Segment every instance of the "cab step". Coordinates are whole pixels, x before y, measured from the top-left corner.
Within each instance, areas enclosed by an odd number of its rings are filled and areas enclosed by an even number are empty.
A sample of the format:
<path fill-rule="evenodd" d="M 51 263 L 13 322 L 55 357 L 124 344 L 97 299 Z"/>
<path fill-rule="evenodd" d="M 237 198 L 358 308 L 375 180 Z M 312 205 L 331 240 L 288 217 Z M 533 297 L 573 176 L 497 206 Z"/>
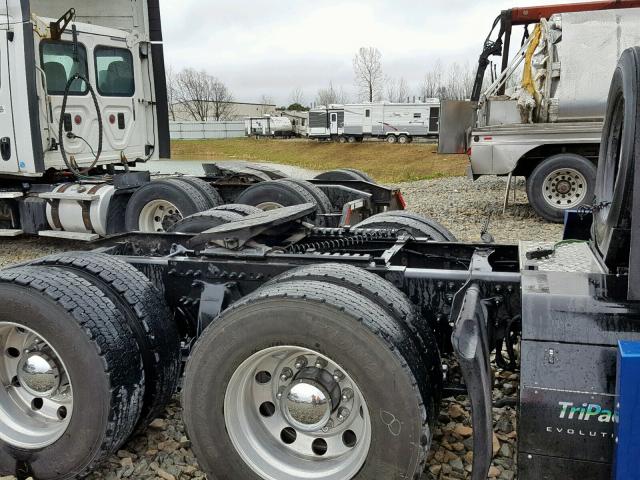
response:
<path fill-rule="evenodd" d="M 0 199 L 10 199 L 21 198 L 24 196 L 23 192 L 15 191 L 0 191 Z"/>
<path fill-rule="evenodd" d="M 45 230 L 43 231 L 39 231 L 37 235 L 44 237 L 55 238 L 67 240 L 84 241 L 88 242 L 96 240 L 100 238 L 99 234 L 91 233 L 83 233 L 62 231 L 52 230 Z"/>
<path fill-rule="evenodd" d="M 74 193 L 76 192 L 65 193 L 47 192 L 43 192 L 38 195 L 40 198 L 50 200 L 65 200 L 88 201 L 93 201 L 99 199 L 101 195 L 94 194 Z"/>
<path fill-rule="evenodd" d="M 21 235 L 24 233 L 23 230 L 19 229 L 0 229 L 0 237 L 16 237 Z"/>

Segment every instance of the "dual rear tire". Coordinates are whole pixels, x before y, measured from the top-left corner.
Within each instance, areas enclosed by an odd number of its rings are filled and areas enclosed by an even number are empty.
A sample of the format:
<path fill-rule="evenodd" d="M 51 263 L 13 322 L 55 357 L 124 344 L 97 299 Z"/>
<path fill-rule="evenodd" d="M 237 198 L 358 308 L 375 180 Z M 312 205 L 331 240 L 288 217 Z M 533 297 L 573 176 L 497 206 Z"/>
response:
<path fill-rule="evenodd" d="M 149 280 L 128 264 L 106 255 L 79 253 L 67 253 L 46 258 L 33 264 L 0 271 L 0 377 L 10 388 L 0 393 L 0 475 L 29 476 L 40 479 L 72 479 L 85 475 L 117 450 L 134 432 L 145 428 L 164 408 L 175 391 L 179 375 L 178 337 L 163 298 Z"/>
<path fill-rule="evenodd" d="M 404 294 L 384 280 L 359 268 L 328 264 L 301 268 L 285 273 L 224 311 L 198 340 L 187 366 L 183 396 L 185 426 L 200 464 L 211 479 L 237 478 L 250 479 L 273 478 L 291 480 L 295 478 L 360 479 L 396 478 L 412 478 L 424 469 L 439 393 L 439 355 L 430 330 L 422 337 L 417 314 Z M 303 392 L 310 392 L 307 403 Z"/>

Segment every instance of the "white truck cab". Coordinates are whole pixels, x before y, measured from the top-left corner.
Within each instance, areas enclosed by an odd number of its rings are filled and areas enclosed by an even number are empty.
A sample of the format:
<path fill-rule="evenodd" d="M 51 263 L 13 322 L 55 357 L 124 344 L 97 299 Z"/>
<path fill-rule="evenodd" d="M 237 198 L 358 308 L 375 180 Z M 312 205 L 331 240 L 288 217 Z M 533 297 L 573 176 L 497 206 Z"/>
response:
<path fill-rule="evenodd" d="M 65 169 L 60 147 L 60 121 L 67 83 L 73 74 L 79 73 L 88 79 L 89 83 L 77 80 L 71 84 L 67 97 L 67 108 L 62 122 L 63 144 L 69 160 L 80 169 L 94 164 L 99 142 L 102 136 L 102 151 L 96 165 L 110 165 L 158 158 L 168 145 L 164 123 L 157 108 L 166 109 L 162 53 L 153 42 L 150 25 L 160 19 L 150 17 L 154 12 L 147 3 L 120 0 L 111 2 L 82 2 L 74 16 L 61 1 L 8 1 L 0 10 L 0 34 L 8 39 L 0 44 L 0 108 L 0 175 L 10 175 L 42 177 L 46 171 Z M 111 23 L 122 28 L 113 28 L 92 24 L 98 20 L 104 25 L 112 14 Z M 91 89 L 95 92 L 97 107 L 91 94 Z M 155 80 L 160 72 L 160 84 Z"/>

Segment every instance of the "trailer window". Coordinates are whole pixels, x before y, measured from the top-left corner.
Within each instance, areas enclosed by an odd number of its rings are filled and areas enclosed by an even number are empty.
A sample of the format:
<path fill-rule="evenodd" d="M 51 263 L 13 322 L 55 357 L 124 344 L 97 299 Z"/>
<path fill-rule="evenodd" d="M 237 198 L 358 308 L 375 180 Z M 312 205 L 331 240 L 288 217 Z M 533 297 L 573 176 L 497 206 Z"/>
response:
<path fill-rule="evenodd" d="M 422 118 L 422 114 L 420 113 L 414 113 L 413 118 L 416 119 L 420 119 Z"/>
<path fill-rule="evenodd" d="M 88 74 L 86 48 L 79 43 L 77 52 L 78 62 L 74 60 L 74 45 L 70 42 L 59 42 L 41 42 L 41 63 L 46 77 L 48 94 L 53 95 L 63 95 L 65 91 L 67 83 L 74 74 L 79 73 L 86 77 Z M 77 79 L 72 84 L 70 90 L 70 95 L 83 95 L 87 93 L 87 86 L 84 81 Z"/>
<path fill-rule="evenodd" d="M 134 95 L 135 88 L 133 62 L 133 58 L 131 53 L 128 49 L 100 46 L 94 49 L 98 90 L 101 96 L 130 97 Z"/>
<path fill-rule="evenodd" d="M 368 109 L 366 109 L 365 112 L 365 116 L 366 118 L 370 118 L 371 114 L 371 111 Z"/>

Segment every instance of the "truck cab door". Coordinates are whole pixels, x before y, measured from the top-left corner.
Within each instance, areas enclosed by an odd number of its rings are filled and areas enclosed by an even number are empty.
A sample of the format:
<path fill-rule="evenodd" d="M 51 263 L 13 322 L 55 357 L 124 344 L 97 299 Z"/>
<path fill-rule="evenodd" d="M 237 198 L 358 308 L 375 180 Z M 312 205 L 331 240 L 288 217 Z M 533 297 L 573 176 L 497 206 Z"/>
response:
<path fill-rule="evenodd" d="M 132 50 L 125 48 L 127 44 L 112 38 L 99 39 L 93 50 L 96 88 L 102 107 L 105 147 L 110 150 L 112 155 L 123 153 L 128 160 L 143 159 L 150 154 L 145 150 L 148 143 L 147 120 L 149 107 L 145 92 L 143 65 L 143 60 L 140 54 L 133 55 Z"/>
<path fill-rule="evenodd" d="M 13 27 L 8 23 L 8 17 L 6 13 L 0 14 L 0 21 L 2 25 L 0 28 L 0 172 L 19 172 L 13 116 L 12 98 L 10 84 L 10 63 L 12 59 L 9 50 L 13 44 L 8 41 L 9 29 Z"/>

